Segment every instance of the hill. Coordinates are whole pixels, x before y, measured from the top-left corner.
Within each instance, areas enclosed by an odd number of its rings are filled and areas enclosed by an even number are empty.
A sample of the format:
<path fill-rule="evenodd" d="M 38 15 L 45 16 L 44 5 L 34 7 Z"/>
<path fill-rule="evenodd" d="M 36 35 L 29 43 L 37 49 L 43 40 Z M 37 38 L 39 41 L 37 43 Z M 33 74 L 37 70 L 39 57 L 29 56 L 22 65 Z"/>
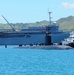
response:
<path fill-rule="evenodd" d="M 67 31 L 71 31 L 74 30 L 74 16 L 70 16 L 68 17 L 59 19 L 58 21 L 57 19 L 57 24 L 59 25 L 60 29 Z"/>
<path fill-rule="evenodd" d="M 61 18 L 60 19 L 56 21 L 57 25 L 59 25 L 59 29 L 62 30 L 66 31 L 70 31 L 74 30 L 74 16 L 67 16 L 69 17 Z M 25 29 L 29 27 L 38 26 L 43 26 L 41 27 L 47 26 L 49 22 L 45 20 L 39 22 L 38 21 L 34 23 L 14 23 L 16 24 L 11 23 L 14 28 L 19 30 L 20 29 Z M 11 28 L 8 24 L 4 24 L 0 23 L 0 29 L 11 29 Z"/>

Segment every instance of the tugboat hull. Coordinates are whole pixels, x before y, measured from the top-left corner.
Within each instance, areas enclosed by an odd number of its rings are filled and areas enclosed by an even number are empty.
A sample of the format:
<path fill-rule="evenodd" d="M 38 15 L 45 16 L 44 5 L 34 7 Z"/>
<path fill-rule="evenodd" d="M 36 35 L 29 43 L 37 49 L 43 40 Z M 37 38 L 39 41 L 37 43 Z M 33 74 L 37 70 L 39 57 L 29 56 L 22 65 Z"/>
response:
<path fill-rule="evenodd" d="M 67 45 L 74 48 L 74 43 L 70 43 Z"/>

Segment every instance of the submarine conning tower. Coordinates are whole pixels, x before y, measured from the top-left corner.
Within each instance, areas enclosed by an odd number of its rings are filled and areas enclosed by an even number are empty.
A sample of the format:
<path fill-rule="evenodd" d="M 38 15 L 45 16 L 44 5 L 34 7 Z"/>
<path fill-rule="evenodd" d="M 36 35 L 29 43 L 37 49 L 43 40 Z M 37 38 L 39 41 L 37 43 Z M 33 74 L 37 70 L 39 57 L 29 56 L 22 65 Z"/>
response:
<path fill-rule="evenodd" d="M 46 40 L 45 38 L 46 42 L 46 45 L 51 45 L 52 43 L 51 38 L 51 34 L 50 36 L 51 32 L 50 31 L 49 32 L 50 28 L 49 26 L 50 26 L 52 21 L 51 20 L 51 13 L 53 13 L 48 11 L 49 17 L 49 23 L 47 27 L 46 25 L 46 32 L 47 30 L 46 34 L 46 38 L 45 36 Z"/>

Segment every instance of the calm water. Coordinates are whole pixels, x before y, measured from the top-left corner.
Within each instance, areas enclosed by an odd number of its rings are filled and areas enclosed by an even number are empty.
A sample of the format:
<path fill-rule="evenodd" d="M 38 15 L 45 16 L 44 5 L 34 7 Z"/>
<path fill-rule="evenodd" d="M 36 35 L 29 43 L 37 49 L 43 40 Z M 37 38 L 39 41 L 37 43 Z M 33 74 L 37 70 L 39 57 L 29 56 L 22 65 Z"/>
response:
<path fill-rule="evenodd" d="M 26 49 L 22 48 L 24 49 L 15 48 L 7 47 L 9 48 L 0 47 L 0 75 L 74 75 L 74 50 L 47 50 L 31 49 Z"/>

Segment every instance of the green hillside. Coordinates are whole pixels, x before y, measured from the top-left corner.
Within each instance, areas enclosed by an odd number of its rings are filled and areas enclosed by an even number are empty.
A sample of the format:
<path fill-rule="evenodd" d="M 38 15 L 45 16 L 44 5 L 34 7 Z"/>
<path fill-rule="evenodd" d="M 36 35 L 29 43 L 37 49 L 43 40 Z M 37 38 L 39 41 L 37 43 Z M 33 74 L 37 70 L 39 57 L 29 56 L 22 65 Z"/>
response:
<path fill-rule="evenodd" d="M 68 16 L 70 17 L 62 18 L 56 21 L 57 25 L 59 25 L 59 29 L 66 31 L 70 31 L 74 30 L 74 16 Z M 48 25 L 50 23 L 48 21 L 44 20 L 39 22 L 38 21 L 34 23 L 14 23 L 16 24 L 11 23 L 12 26 L 16 29 L 20 30 L 21 29 L 25 29 L 29 27 L 31 27 L 38 26 L 36 27 L 41 26 L 43 27 Z M 11 29 L 11 28 L 8 24 L 4 24 L 0 23 L 0 29 Z"/>
<path fill-rule="evenodd" d="M 58 26 L 59 24 L 60 29 L 67 31 L 69 31 L 74 30 L 74 16 L 70 16 L 68 17 L 59 19 L 57 22 Z"/>

